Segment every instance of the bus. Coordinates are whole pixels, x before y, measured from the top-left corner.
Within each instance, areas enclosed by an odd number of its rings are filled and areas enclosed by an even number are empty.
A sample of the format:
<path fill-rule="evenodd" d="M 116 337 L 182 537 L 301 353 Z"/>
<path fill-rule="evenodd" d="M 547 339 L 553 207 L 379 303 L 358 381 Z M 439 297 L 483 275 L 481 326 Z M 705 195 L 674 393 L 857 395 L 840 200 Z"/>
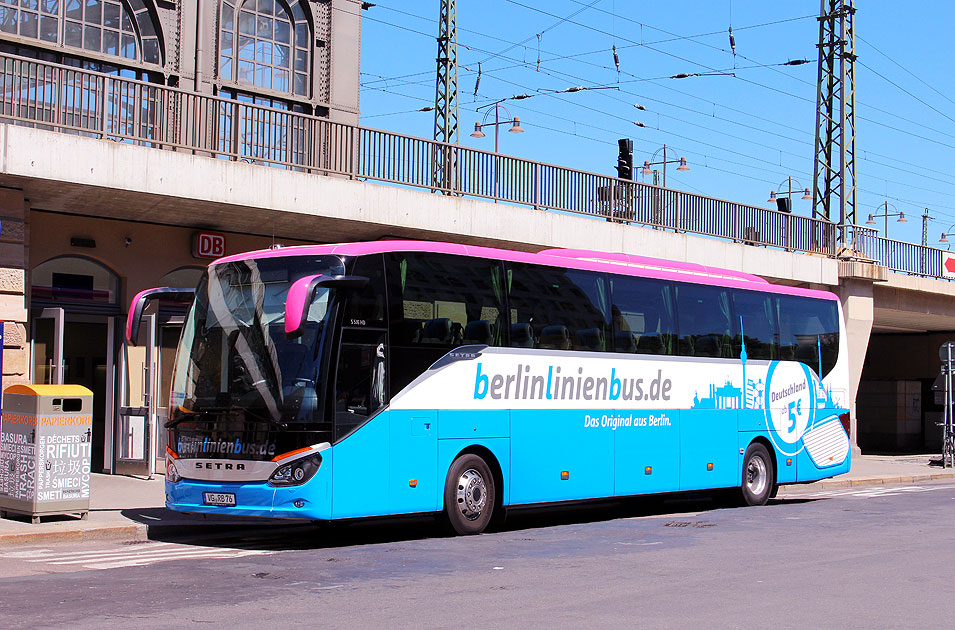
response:
<path fill-rule="evenodd" d="M 685 491 L 729 489 L 741 505 L 765 505 L 781 485 L 815 481 L 849 471 L 847 344 L 840 301 L 833 293 L 776 285 L 752 274 L 626 254 L 554 249 L 532 253 L 448 243 L 393 240 L 273 249 L 225 257 L 212 263 L 194 293 L 176 356 L 166 427 L 166 507 L 178 511 L 330 521 L 399 514 L 436 513 L 458 534 L 478 534 L 512 507 Z M 127 323 L 127 342 L 134 343 L 145 303 L 180 296 L 182 289 L 152 289 L 135 296 Z"/>

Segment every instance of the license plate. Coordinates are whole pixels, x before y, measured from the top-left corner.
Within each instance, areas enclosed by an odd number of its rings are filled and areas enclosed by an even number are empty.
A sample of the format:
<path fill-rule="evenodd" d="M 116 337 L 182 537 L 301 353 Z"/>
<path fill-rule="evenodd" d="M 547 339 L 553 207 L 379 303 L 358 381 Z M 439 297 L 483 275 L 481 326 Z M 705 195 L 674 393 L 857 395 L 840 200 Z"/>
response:
<path fill-rule="evenodd" d="M 204 492 L 204 503 L 208 505 L 225 506 L 235 506 L 236 502 L 235 493 L 222 493 Z"/>

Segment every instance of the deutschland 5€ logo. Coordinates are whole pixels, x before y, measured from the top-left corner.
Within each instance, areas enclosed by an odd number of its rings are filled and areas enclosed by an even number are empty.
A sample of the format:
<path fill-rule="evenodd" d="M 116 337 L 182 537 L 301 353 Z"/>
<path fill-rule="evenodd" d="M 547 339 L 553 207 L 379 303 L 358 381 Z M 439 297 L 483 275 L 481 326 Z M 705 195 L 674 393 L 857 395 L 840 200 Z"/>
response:
<path fill-rule="evenodd" d="M 812 423 L 816 402 L 816 394 L 813 376 L 808 367 L 801 363 L 793 362 L 774 362 L 770 367 L 767 379 L 765 408 L 770 436 L 776 447 L 782 452 L 788 454 L 795 454 L 802 450 L 801 439 Z"/>

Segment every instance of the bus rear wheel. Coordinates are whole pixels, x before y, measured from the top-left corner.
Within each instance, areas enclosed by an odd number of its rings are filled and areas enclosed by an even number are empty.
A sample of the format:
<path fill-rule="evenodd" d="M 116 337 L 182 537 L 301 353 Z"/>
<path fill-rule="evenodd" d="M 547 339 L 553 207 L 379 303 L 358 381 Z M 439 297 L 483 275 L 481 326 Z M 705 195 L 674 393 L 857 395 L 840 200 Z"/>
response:
<path fill-rule="evenodd" d="M 445 519 L 453 532 L 460 535 L 471 535 L 483 532 L 490 522 L 494 511 L 496 496 L 494 478 L 488 465 L 481 457 L 473 454 L 465 454 L 456 459 L 449 470 L 444 493 Z"/>
<path fill-rule="evenodd" d="M 750 445 L 746 451 L 743 462 L 742 473 L 742 481 L 740 490 L 742 503 L 749 506 L 766 505 L 773 491 L 775 480 L 773 463 L 768 451 L 764 445 L 757 442 Z"/>

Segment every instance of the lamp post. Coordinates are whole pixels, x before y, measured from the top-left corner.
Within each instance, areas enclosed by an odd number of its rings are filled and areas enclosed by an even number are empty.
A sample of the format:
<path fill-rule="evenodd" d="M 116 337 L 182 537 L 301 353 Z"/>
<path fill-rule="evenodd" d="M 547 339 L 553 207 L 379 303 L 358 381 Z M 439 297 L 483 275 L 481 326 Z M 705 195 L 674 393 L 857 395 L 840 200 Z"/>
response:
<path fill-rule="evenodd" d="M 778 204 L 780 197 L 784 195 L 789 201 L 789 205 L 791 209 L 791 200 L 793 193 L 803 192 L 802 200 L 807 200 L 811 201 L 813 199 L 811 191 L 808 187 L 804 187 L 794 178 L 790 176 L 784 180 L 777 186 L 778 194 L 776 190 L 771 190 L 769 199 L 766 202 L 771 203 Z M 785 183 L 786 189 L 782 190 Z M 796 187 L 793 187 L 794 183 Z"/>
<path fill-rule="evenodd" d="M 485 113 L 482 122 L 476 122 L 474 130 L 470 135 L 475 138 L 483 138 L 487 135 L 483 132 L 483 128 L 487 126 L 493 126 L 495 131 L 495 153 L 499 153 L 499 129 L 500 125 L 510 124 L 511 128 L 507 130 L 512 133 L 522 133 L 525 131 L 520 125 L 520 119 L 516 116 L 511 117 L 510 112 L 502 104 L 502 100 L 483 107 L 490 107 L 493 106 L 495 121 L 488 124 L 487 119 L 492 110 L 488 109 Z M 499 113 L 502 108 L 510 118 L 501 122 Z"/>
<path fill-rule="evenodd" d="M 654 173 L 650 166 L 663 165 L 663 187 L 667 188 L 666 179 L 666 165 L 669 163 L 678 163 L 677 171 L 688 171 L 690 170 L 685 157 L 681 157 L 674 159 L 668 159 L 668 151 L 674 151 L 672 147 L 668 147 L 665 144 L 653 154 L 650 160 L 645 161 L 641 174 L 648 175 Z M 656 161 L 657 156 L 662 152 L 662 160 Z"/>
<path fill-rule="evenodd" d="M 482 129 L 487 126 L 493 126 L 495 134 L 495 143 L 494 196 L 498 198 L 498 174 L 499 132 L 500 126 L 509 124 L 512 126 L 507 130 L 511 133 L 523 133 L 524 129 L 520 125 L 520 119 L 516 116 L 512 117 L 510 111 L 500 103 L 507 99 L 503 99 L 478 109 L 479 111 L 485 107 L 489 107 L 493 106 L 494 117 L 495 119 L 493 123 L 486 122 L 492 110 L 488 108 L 485 113 L 481 122 L 475 122 L 475 129 L 469 136 L 480 139 L 486 136 Z M 503 109 L 509 118 L 508 120 L 500 120 L 500 110 Z"/>
<path fill-rule="evenodd" d="M 899 211 L 894 205 L 886 201 L 876 207 L 883 209 L 885 212 L 876 214 L 870 213 L 866 222 L 867 225 L 875 225 L 876 223 L 875 218 L 884 218 L 885 226 L 884 236 L 887 238 L 888 217 L 894 216 L 899 218 L 895 221 L 898 223 L 906 223 L 907 221 L 903 211 Z M 890 206 L 895 212 L 889 212 Z"/>
<path fill-rule="evenodd" d="M 941 244 L 947 244 L 949 249 L 952 247 L 948 238 L 949 237 L 955 236 L 955 223 L 948 228 L 948 231 L 941 233 L 941 235 L 938 242 Z"/>

